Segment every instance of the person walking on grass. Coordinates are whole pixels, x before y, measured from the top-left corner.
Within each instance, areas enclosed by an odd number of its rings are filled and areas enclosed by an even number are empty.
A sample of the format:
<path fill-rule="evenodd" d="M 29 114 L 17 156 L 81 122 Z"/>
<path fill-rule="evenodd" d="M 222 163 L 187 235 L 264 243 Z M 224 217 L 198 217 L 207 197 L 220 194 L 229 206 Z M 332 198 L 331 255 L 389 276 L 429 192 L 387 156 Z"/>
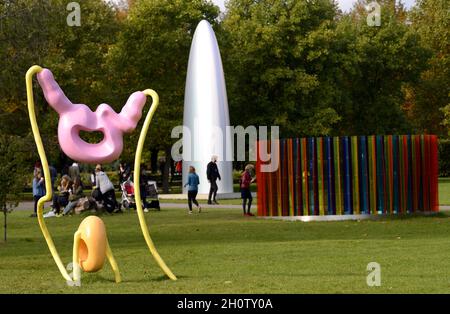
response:
<path fill-rule="evenodd" d="M 221 177 L 218 169 L 217 162 L 218 157 L 215 155 L 213 155 L 210 162 L 208 163 L 207 168 L 207 178 L 210 183 L 210 189 L 208 197 L 208 204 L 213 204 L 218 205 L 218 202 L 216 201 L 216 197 L 218 189 L 217 182 L 216 184 L 217 179 L 221 180 Z"/>
<path fill-rule="evenodd" d="M 245 171 L 241 174 L 240 183 L 240 187 L 244 216 L 255 216 L 250 212 L 252 201 L 252 197 L 250 189 L 250 184 L 255 181 L 254 180 L 251 175 L 251 173 L 253 169 L 253 165 L 249 164 L 245 167 Z M 246 205 L 248 205 L 247 210 L 246 212 Z"/>
<path fill-rule="evenodd" d="M 31 217 L 37 217 L 37 206 L 38 200 L 46 194 L 44 180 L 40 169 L 34 172 L 34 177 L 32 182 L 32 186 L 34 203 L 34 213 L 29 216 Z"/>
<path fill-rule="evenodd" d="M 192 203 L 194 203 L 197 207 L 199 213 L 201 212 L 201 208 L 196 198 L 198 191 L 198 185 L 200 184 L 199 180 L 199 176 L 196 174 L 195 169 L 192 165 L 191 167 L 190 165 L 189 170 L 188 180 L 184 186 L 184 187 L 188 186 L 188 198 L 189 214 L 192 214 Z"/>

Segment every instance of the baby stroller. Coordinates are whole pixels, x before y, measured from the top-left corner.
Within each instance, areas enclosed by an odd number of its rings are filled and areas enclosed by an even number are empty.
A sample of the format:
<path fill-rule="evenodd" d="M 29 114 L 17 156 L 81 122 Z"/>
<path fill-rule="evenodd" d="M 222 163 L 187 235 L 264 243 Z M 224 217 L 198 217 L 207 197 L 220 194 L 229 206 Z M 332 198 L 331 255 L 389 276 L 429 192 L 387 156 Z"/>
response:
<path fill-rule="evenodd" d="M 157 190 L 156 182 L 154 181 L 147 180 L 143 182 L 143 188 L 141 191 L 141 195 L 145 212 L 148 212 L 148 209 L 153 208 L 160 210 L 159 197 Z M 127 209 L 133 208 L 136 209 L 135 193 L 134 190 L 135 189 L 134 184 L 130 178 L 129 178 L 121 184 L 122 193 L 121 202 L 123 207 Z M 146 201 L 150 198 L 150 202 Z"/>
<path fill-rule="evenodd" d="M 121 203 L 122 205 L 125 209 L 136 208 L 136 204 L 134 194 L 134 184 L 129 177 L 126 181 L 122 182 L 121 187 L 122 192 L 121 199 Z"/>
<path fill-rule="evenodd" d="M 144 190 L 143 195 L 145 207 L 148 212 L 148 209 L 153 208 L 157 210 L 160 210 L 159 196 L 158 194 L 156 181 L 146 180 L 144 186 Z M 147 199 L 150 199 L 150 202 L 147 202 Z"/>

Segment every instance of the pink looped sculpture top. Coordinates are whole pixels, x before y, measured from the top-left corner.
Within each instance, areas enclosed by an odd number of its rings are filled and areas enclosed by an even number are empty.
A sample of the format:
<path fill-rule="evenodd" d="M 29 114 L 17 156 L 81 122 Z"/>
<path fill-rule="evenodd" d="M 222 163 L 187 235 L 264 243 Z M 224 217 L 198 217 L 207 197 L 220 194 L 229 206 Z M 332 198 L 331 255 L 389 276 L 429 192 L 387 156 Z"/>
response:
<path fill-rule="evenodd" d="M 123 148 L 123 133 L 128 133 L 133 131 L 136 127 L 138 122 L 141 117 L 143 107 L 146 101 L 146 95 L 142 92 L 133 92 L 119 114 L 114 111 L 108 104 L 100 104 L 95 112 L 92 112 L 89 107 L 83 104 L 73 104 L 66 96 L 55 80 L 51 71 L 47 69 L 43 69 L 40 73 L 37 74 L 38 81 L 43 91 L 45 97 L 50 106 L 59 114 L 58 139 L 60 145 L 64 153 L 75 161 L 92 164 L 101 163 L 109 163 L 119 158 Z M 88 143 L 80 138 L 80 131 L 87 131 L 89 132 L 98 131 L 103 133 L 103 141 L 94 144 Z"/>

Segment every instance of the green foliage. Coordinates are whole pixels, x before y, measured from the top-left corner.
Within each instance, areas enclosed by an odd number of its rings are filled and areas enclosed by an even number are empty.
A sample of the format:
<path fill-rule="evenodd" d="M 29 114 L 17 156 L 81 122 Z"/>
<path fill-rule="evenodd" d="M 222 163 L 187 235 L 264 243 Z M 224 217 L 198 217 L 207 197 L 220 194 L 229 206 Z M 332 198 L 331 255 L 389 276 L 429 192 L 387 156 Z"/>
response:
<path fill-rule="evenodd" d="M 448 0 L 418 0 L 417 5 L 411 13 L 412 26 L 415 32 L 420 36 L 421 44 L 432 52 L 432 56 L 427 63 L 427 69 L 422 72 L 420 79 L 413 87 L 413 98 L 412 117 L 413 121 L 422 132 L 434 133 L 440 135 L 446 135 L 447 129 L 440 123 L 444 117 L 443 114 L 439 109 L 449 104 L 450 86 L 450 13 Z"/>
<path fill-rule="evenodd" d="M 350 71 L 343 81 L 341 87 L 346 93 L 345 102 L 340 103 L 337 111 L 343 118 L 343 123 L 339 125 L 341 134 L 391 134 L 408 133 L 412 131 L 403 111 L 405 96 L 403 89 L 405 85 L 417 82 L 429 56 L 428 52 L 420 44 L 420 38 L 403 22 L 403 16 L 393 9 L 388 0 L 381 8 L 381 27 L 371 27 L 366 24 L 365 13 L 361 16 L 357 10 L 341 20 L 337 31 L 343 33 L 349 44 L 347 56 L 351 59 Z"/>
<path fill-rule="evenodd" d="M 438 149 L 439 157 L 439 176 L 442 177 L 450 177 L 450 140 L 446 139 L 442 139 L 440 140 L 439 141 Z"/>
<path fill-rule="evenodd" d="M 68 97 L 75 103 L 82 103 L 98 105 L 101 101 L 107 100 L 111 90 L 104 66 L 104 60 L 110 45 L 114 41 L 118 25 L 115 15 L 115 11 L 102 0 L 81 1 L 81 27 L 69 27 L 66 22 L 67 14 L 66 5 L 71 1 L 65 0 L 45 0 L 41 1 L 18 0 L 0 2 L 0 93 L 3 97 L 0 101 L 0 119 L 1 129 L 8 134 L 26 136 L 30 131 L 26 102 L 25 83 L 24 76 L 29 67 L 35 64 L 50 68 Z M 56 132 L 57 126 L 57 114 L 46 103 L 39 87 L 35 86 L 35 94 L 36 112 L 49 160 L 56 162 L 62 153 L 58 148 Z M 37 158 L 37 154 L 29 154 L 28 158 L 29 162 Z M 31 143 L 30 148 L 35 146 Z"/>
<path fill-rule="evenodd" d="M 26 183 L 26 175 L 29 175 L 25 160 L 28 154 L 28 145 L 27 140 L 13 135 L 8 135 L 0 132 L 0 210 L 3 210 L 5 206 L 13 207 L 16 206 L 19 200 L 19 195 L 22 191 Z"/>
<path fill-rule="evenodd" d="M 420 46 L 419 37 L 409 30 L 399 9 L 393 10 L 389 1 L 383 2 L 381 27 L 368 27 L 365 18 L 366 11 L 360 12 L 356 10 L 350 15 L 340 16 L 334 4 L 328 1 L 259 1 L 235 0 L 228 3 L 228 12 L 223 22 L 222 41 L 225 45 L 225 68 L 229 90 L 229 100 L 233 123 L 264 125 L 271 124 L 280 125 L 282 137 L 290 136 L 342 134 L 376 134 L 409 132 L 410 128 L 402 110 L 404 99 L 402 88 L 404 84 L 416 82 L 428 57 L 426 50 Z"/>
<path fill-rule="evenodd" d="M 221 46 L 229 94 L 229 101 L 232 123 L 244 125 L 280 125 L 282 136 L 303 135 L 317 135 L 328 134 L 330 128 L 339 118 L 333 108 L 333 97 L 329 93 L 333 88 L 320 79 L 325 70 L 324 63 L 330 48 L 327 38 L 332 35 L 336 10 L 335 5 L 327 1 L 263 1 L 231 0 L 228 4 L 228 11 L 224 19 Z"/>
<path fill-rule="evenodd" d="M 218 37 L 226 78 L 232 125 L 280 125 L 281 137 L 298 136 L 344 135 L 422 132 L 446 135 L 450 121 L 449 96 L 449 20 L 448 0 L 420 0 L 410 13 L 394 0 L 378 0 L 382 7 L 380 27 L 367 27 L 364 5 L 371 1 L 359 0 L 350 14 L 343 14 L 337 9 L 335 1 L 323 0 L 306 1 L 284 0 L 229 0 L 227 12 L 220 21 L 218 8 L 207 0 L 146 0 L 128 1 L 130 9 L 119 11 L 104 0 L 81 1 L 81 27 L 69 27 L 66 22 L 68 0 L 7 0 L 0 3 L 0 133 L 26 138 L 29 151 L 24 164 L 33 164 L 37 156 L 30 132 L 26 102 L 24 74 L 31 65 L 38 64 L 50 68 L 69 98 L 76 103 L 85 103 L 93 109 L 101 102 L 107 102 L 118 112 L 132 92 L 149 88 L 156 90 L 160 97 L 160 105 L 146 141 L 145 158 L 148 164 L 151 150 L 166 151 L 174 141 L 170 136 L 171 128 L 181 123 L 188 56 L 194 30 L 200 20 L 207 19 L 213 26 Z M 35 85 L 35 97 L 40 128 L 49 160 L 58 167 L 65 161 L 56 137 L 57 115 L 46 103 L 39 88 Z M 139 124 L 136 132 L 126 136 L 122 159 L 133 161 L 140 128 Z M 83 137 L 92 142 L 100 140 L 94 133 Z"/>
<path fill-rule="evenodd" d="M 111 68 L 111 75 L 114 79 L 115 85 L 115 95 L 120 99 L 126 99 L 132 92 L 149 88 L 154 89 L 159 94 L 160 103 L 149 132 L 151 136 L 147 139 L 146 144 L 162 150 L 171 145 L 173 141 L 170 136 L 173 127 L 182 123 L 183 100 L 189 50 L 193 34 L 197 25 L 202 19 L 206 19 L 215 26 L 217 25 L 218 7 L 205 0 L 157 0 L 153 1 L 135 1 L 131 7 L 122 29 L 117 43 L 111 50 L 109 56 L 109 64 Z M 128 137 L 124 154 L 125 158 L 131 159 L 140 133 L 136 132 Z M 145 115 L 149 107 L 147 105 L 144 113 Z"/>

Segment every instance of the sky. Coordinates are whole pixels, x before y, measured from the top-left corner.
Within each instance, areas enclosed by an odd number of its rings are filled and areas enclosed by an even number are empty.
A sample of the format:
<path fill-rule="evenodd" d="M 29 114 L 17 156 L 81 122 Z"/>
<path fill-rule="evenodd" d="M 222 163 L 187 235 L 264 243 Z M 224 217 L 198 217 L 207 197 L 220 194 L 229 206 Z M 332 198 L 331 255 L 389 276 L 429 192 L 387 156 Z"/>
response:
<path fill-rule="evenodd" d="M 340 8 L 344 11 L 349 11 L 356 0 L 338 0 Z M 226 0 L 211 0 L 220 7 L 222 11 L 225 9 L 224 2 L 226 2 Z M 415 1 L 416 0 L 401 0 L 406 6 L 408 8 L 412 7 L 414 5 Z"/>

